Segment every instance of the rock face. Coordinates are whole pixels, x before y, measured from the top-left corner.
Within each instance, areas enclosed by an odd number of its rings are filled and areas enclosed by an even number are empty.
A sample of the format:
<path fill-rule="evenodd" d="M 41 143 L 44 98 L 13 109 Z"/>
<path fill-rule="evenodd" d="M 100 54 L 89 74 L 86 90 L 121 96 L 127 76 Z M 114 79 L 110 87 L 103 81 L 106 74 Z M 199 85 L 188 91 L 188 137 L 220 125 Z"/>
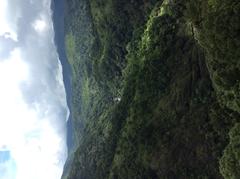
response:
<path fill-rule="evenodd" d="M 72 86 L 73 92 L 71 105 L 75 150 L 70 152 L 62 179 L 68 179 L 163 179 L 216 179 L 240 179 L 239 154 L 240 86 L 240 2 L 236 0 L 129 0 L 65 0 L 65 42 L 68 59 L 72 69 Z"/>

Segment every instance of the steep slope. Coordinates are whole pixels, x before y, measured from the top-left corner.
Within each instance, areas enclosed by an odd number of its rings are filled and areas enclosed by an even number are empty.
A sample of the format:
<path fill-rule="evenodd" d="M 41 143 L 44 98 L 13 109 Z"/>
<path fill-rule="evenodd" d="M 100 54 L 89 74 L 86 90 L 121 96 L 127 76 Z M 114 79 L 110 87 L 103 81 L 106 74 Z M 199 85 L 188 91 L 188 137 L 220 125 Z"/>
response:
<path fill-rule="evenodd" d="M 239 137 L 240 103 L 239 99 L 240 57 L 240 19 L 239 15 L 240 5 L 238 1 L 199 0 L 181 1 L 170 0 L 160 1 L 154 0 L 150 1 L 140 0 L 136 1 L 122 0 L 65 0 L 65 41 L 68 59 L 73 71 L 72 82 L 73 86 L 72 108 L 74 139 L 78 147 L 76 151 L 70 156 L 74 161 L 66 164 L 68 169 L 64 174 L 63 178 L 73 179 L 132 178 L 166 178 L 170 179 L 179 178 L 187 179 L 220 178 L 239 178 Z"/>

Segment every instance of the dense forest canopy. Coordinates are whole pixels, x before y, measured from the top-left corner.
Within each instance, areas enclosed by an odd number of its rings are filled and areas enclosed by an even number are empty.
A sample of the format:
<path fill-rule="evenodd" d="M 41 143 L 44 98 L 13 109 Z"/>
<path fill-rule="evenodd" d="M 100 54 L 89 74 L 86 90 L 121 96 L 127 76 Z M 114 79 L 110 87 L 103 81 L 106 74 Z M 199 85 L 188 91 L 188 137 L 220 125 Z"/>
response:
<path fill-rule="evenodd" d="M 69 153 L 69 160 L 66 164 L 62 179 L 103 179 L 107 178 L 122 179 L 153 179 L 158 178 L 181 179 L 236 179 L 240 178 L 240 49 L 240 2 L 236 0 L 133 0 L 65 0 L 65 42 L 68 59 L 72 69 L 72 118 L 76 150 Z"/>

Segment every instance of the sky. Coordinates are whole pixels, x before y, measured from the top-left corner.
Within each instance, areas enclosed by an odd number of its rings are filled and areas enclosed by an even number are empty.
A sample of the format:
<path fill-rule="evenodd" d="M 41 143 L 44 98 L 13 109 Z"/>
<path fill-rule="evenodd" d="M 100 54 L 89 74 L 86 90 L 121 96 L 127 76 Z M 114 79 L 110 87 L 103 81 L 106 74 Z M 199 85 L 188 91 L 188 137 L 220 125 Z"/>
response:
<path fill-rule="evenodd" d="M 62 174 L 63 166 L 67 156 L 66 137 L 66 123 L 69 113 L 66 101 L 66 95 L 63 83 L 62 70 L 54 42 L 54 33 L 51 15 L 52 13 L 50 7 L 51 0 L 0 0 L 0 179 L 60 179 Z"/>

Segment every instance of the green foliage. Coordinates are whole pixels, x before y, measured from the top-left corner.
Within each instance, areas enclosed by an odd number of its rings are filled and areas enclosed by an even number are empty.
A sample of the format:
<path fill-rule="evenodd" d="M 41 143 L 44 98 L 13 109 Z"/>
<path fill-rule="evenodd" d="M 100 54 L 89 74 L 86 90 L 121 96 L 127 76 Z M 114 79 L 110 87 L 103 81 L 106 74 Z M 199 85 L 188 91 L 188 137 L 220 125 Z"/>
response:
<path fill-rule="evenodd" d="M 74 158 L 69 170 L 68 179 L 99 179 L 112 178 L 117 179 L 134 178 L 145 179 L 166 178 L 193 179 L 222 178 L 221 173 L 225 176 L 236 176 L 238 167 L 236 162 L 238 153 L 235 143 L 238 138 L 237 129 L 231 130 L 229 144 L 228 131 L 239 119 L 239 52 L 238 34 L 239 25 L 236 17 L 239 7 L 236 1 L 203 0 L 191 1 L 180 0 L 150 1 L 140 0 L 136 1 L 122 0 L 69 0 L 66 4 L 66 12 L 65 16 L 66 30 L 65 40 L 68 58 L 74 73 L 72 81 L 73 89 L 73 100 L 72 104 L 74 131 L 77 148 L 74 154 Z M 221 156 L 221 172 L 219 172 L 219 160 Z M 225 147 L 224 157 L 222 156 Z"/>
<path fill-rule="evenodd" d="M 202 1 L 190 1 L 191 4 L 202 4 L 195 7 L 201 9 L 201 14 L 197 11 L 193 11 L 189 18 L 190 20 L 196 16 L 200 16 L 198 23 L 194 23 L 197 33 L 196 37 L 201 45 L 206 50 L 208 59 L 207 60 L 211 76 L 212 76 L 214 88 L 215 88 L 218 95 L 219 102 L 224 106 L 226 106 L 231 109 L 240 112 L 239 99 L 239 90 L 240 70 L 239 66 L 240 48 L 240 43 L 239 45 L 240 37 L 239 32 L 240 24 L 239 13 L 240 3 L 234 0 L 228 1 L 209 1 L 206 3 Z"/>
<path fill-rule="evenodd" d="M 128 47 L 128 65 L 125 72 L 126 82 L 124 88 L 126 92 L 133 88 L 134 92 L 134 96 L 129 110 L 129 114 L 123 127 L 118 143 L 110 175 L 110 178 L 143 178 L 197 178 L 220 177 L 217 167 L 217 157 L 221 156 L 221 151 L 226 145 L 216 148 L 208 148 L 209 143 L 214 143 L 215 138 L 211 137 L 206 139 L 202 132 L 212 133 L 211 127 L 212 123 L 203 123 L 209 118 L 207 108 L 201 108 L 200 105 L 203 104 L 211 106 L 211 94 L 205 92 L 211 91 L 211 87 L 206 70 L 201 72 L 202 78 L 199 78 L 194 64 L 198 63 L 204 59 L 201 50 L 191 40 L 191 38 L 177 36 L 179 27 L 172 15 L 157 13 L 159 8 L 156 7 L 147 23 L 145 30 L 140 39 L 138 32 Z M 175 147 L 187 152 L 189 157 L 187 162 L 184 153 L 176 153 Z M 188 94 L 188 87 L 191 83 L 192 90 L 196 90 L 195 95 Z M 211 165 L 205 166 L 204 160 L 210 157 L 212 161 Z M 192 143 L 188 140 L 198 141 L 198 144 Z M 194 78 L 188 76 L 195 73 Z M 189 145 L 193 152 L 188 151 Z M 213 154 L 214 149 L 219 153 Z M 189 70 L 188 65 L 193 65 Z M 199 126 L 202 126 L 198 134 Z M 194 101 L 195 97 L 200 100 Z M 174 76 L 175 72 L 179 76 Z M 186 106 L 183 107 L 184 101 Z M 174 14 L 174 9 L 171 14 Z M 186 60 L 185 64 L 182 62 Z"/>
<path fill-rule="evenodd" d="M 218 101 L 223 108 L 227 108 L 235 111 L 235 116 L 231 114 L 227 114 L 221 109 L 222 116 L 217 115 L 212 118 L 218 120 L 214 122 L 215 129 L 218 125 L 218 135 L 221 135 L 225 140 L 221 142 L 226 144 L 227 134 L 230 126 L 234 125 L 239 117 L 240 107 L 239 98 L 240 74 L 239 61 L 240 53 L 239 55 L 240 47 L 239 41 L 240 36 L 239 31 L 240 24 L 239 13 L 240 3 L 234 0 L 226 1 L 212 0 L 208 0 L 207 3 L 204 1 L 191 1 L 188 3 L 192 6 L 188 6 L 186 16 L 189 21 L 193 22 L 196 34 L 195 38 L 196 38 L 206 52 L 207 62 L 213 85 L 216 92 Z M 230 132 L 230 143 L 226 148 L 220 162 L 220 170 L 224 177 L 231 179 L 240 177 L 239 170 L 237 154 L 238 150 L 235 146 L 235 139 L 237 139 L 237 135 L 236 131 L 239 130 L 239 125 L 237 124 Z"/>
<path fill-rule="evenodd" d="M 240 125 L 238 122 L 230 131 L 229 135 L 230 139 L 230 142 L 224 151 L 224 154 L 220 161 L 220 169 L 222 174 L 225 178 L 226 179 L 236 179 L 240 178 L 240 162 L 239 164 L 240 158 Z"/>
<path fill-rule="evenodd" d="M 76 51 L 76 46 L 74 38 L 72 34 L 67 34 L 66 37 L 66 43 L 65 41 L 66 46 L 66 50 L 68 54 L 67 53 L 69 63 L 73 66 L 74 64 L 74 59 L 76 58 L 75 56 L 76 52 L 75 49 Z"/>
<path fill-rule="evenodd" d="M 119 90 L 121 87 L 122 75 L 122 71 L 126 65 L 126 61 L 125 57 L 126 53 L 126 44 L 130 41 L 132 32 L 134 27 L 138 27 L 142 25 L 145 21 L 150 8 L 157 0 L 152 0 L 148 2 L 142 1 L 130 2 L 127 0 L 119 1 L 115 0 L 111 0 L 105 1 L 102 0 L 98 1 L 94 0 L 90 2 L 90 6 L 94 25 L 96 30 L 97 42 L 97 46 L 95 49 L 96 53 L 93 60 L 93 69 L 94 75 L 100 85 L 107 90 L 114 95 L 119 95 Z"/>

